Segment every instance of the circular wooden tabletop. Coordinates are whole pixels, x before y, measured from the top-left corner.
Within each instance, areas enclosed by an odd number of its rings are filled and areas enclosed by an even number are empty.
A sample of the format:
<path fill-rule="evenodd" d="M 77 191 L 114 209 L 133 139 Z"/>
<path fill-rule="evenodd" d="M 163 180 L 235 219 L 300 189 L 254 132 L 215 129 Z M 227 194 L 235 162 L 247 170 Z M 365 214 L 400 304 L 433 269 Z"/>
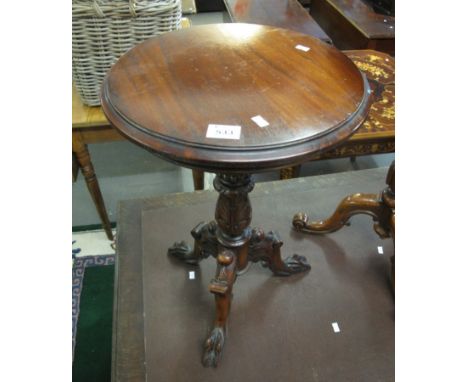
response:
<path fill-rule="evenodd" d="M 359 127 L 365 118 L 370 104 L 370 89 L 366 79 L 349 59 L 335 48 L 310 36 L 279 28 L 249 24 L 234 23 L 197 26 L 161 35 L 136 46 L 119 59 L 106 76 L 102 89 L 102 108 L 112 124 L 128 137 L 166 159 L 185 166 L 216 172 L 253 172 L 269 170 L 304 162 L 318 151 L 334 146 L 348 137 Z"/>

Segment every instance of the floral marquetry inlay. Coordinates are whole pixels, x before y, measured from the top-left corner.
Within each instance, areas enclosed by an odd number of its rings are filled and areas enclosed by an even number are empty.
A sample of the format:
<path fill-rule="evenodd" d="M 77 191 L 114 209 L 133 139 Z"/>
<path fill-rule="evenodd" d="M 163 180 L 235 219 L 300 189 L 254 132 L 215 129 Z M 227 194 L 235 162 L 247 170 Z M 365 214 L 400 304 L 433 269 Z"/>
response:
<path fill-rule="evenodd" d="M 389 74 L 383 69 L 376 65 L 371 64 L 364 62 L 359 61 L 355 61 L 356 66 L 362 71 L 365 72 L 371 73 L 374 78 L 381 78 L 379 77 L 388 78 Z"/>
<path fill-rule="evenodd" d="M 360 51 L 346 51 L 344 52 L 367 77 L 372 88 L 374 100 L 366 120 L 356 133 L 355 136 L 362 134 L 368 134 L 374 132 L 381 132 L 394 133 L 395 119 L 395 63 L 394 58 L 384 53 L 366 50 Z"/>

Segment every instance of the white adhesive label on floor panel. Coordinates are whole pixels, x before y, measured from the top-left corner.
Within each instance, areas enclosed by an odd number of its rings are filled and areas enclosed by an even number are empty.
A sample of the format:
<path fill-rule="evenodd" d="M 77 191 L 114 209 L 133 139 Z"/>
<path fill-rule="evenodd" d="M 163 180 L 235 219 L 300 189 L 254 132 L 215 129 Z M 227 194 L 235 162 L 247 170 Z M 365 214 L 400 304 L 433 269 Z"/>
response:
<path fill-rule="evenodd" d="M 296 49 L 301 50 L 305 52 L 309 51 L 310 49 L 309 47 L 298 44 L 298 45 L 295 46 Z"/>
<path fill-rule="evenodd" d="M 241 126 L 235 125 L 227 125 L 209 124 L 206 135 L 207 138 L 229 139 L 233 139 L 237 140 L 240 139 L 241 130 Z"/>
<path fill-rule="evenodd" d="M 340 329 L 337 322 L 333 322 L 332 325 L 334 332 L 336 333 L 340 332 Z"/>
<path fill-rule="evenodd" d="M 189 279 L 191 280 L 195 279 L 195 271 L 189 271 Z"/>
<path fill-rule="evenodd" d="M 257 116 L 251 118 L 252 121 L 256 123 L 259 127 L 263 128 L 270 125 L 269 124 L 268 121 L 265 120 L 261 115 L 257 115 Z"/>
<path fill-rule="evenodd" d="M 382 246 L 378 246 L 377 248 L 378 252 L 378 254 L 383 254 L 384 252 L 383 251 L 383 247 Z"/>

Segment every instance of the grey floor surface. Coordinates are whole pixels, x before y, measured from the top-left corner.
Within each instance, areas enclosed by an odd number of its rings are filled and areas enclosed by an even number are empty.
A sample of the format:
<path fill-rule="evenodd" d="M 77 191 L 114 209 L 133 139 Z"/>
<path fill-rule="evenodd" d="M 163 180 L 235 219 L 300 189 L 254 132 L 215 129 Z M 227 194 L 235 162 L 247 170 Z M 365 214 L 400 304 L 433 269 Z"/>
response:
<path fill-rule="evenodd" d="M 171 164 L 160 159 L 128 141 L 93 144 L 88 146 L 107 209 L 110 221 L 115 223 L 117 204 L 119 200 L 150 197 L 177 192 L 188 192 L 193 191 L 193 185 L 191 171 Z M 358 157 L 354 164 L 348 159 L 339 159 L 310 162 L 302 166 L 301 176 L 307 176 L 388 166 L 394 158 L 393 154 L 378 155 Z M 72 206 L 72 227 L 100 224 L 100 220 L 88 191 L 81 173 L 73 185 Z M 229 22 L 226 12 L 212 12 L 188 16 L 194 25 Z M 279 172 L 271 172 L 254 175 L 257 182 L 269 181 L 279 179 Z"/>

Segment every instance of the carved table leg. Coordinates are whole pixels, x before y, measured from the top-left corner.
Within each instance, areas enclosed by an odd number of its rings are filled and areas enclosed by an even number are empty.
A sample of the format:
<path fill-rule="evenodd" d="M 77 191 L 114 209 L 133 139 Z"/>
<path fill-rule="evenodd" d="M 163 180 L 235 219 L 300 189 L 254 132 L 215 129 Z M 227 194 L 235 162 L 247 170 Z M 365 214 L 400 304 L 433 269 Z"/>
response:
<path fill-rule="evenodd" d="M 266 236 L 261 229 L 254 229 L 252 233 L 252 237 L 250 241 L 249 250 L 249 260 L 253 262 L 263 261 L 265 266 L 269 267 L 274 274 L 278 276 L 288 276 L 292 274 L 309 270 L 310 266 L 304 256 L 300 256 L 296 254 L 288 257 L 283 261 L 281 257 L 281 253 L 280 249 L 283 244 L 277 232 L 269 232 Z"/>
<path fill-rule="evenodd" d="M 232 290 L 237 274 L 246 268 L 248 261 L 262 261 L 272 270 L 275 275 L 284 276 L 310 269 L 304 257 L 296 255 L 290 257 L 283 261 L 281 257 L 280 249 L 283 244 L 276 233 L 271 232 L 266 235 L 260 230 L 252 230 L 250 226 L 252 210 L 248 194 L 254 187 L 254 183 L 250 175 L 240 174 L 229 175 L 225 174 L 218 174 L 214 181 L 214 187 L 219 193 L 215 214 L 215 222 L 201 223 L 192 230 L 192 235 L 196 241 L 193 249 L 184 242 L 175 243 L 168 251 L 168 255 L 191 264 L 196 264 L 202 259 L 211 256 L 217 256 L 217 269 L 215 277 L 209 285 L 209 291 L 215 295 L 216 315 L 213 328 L 205 343 L 204 353 L 202 362 L 204 366 L 216 367 L 224 346 L 226 334 L 226 325 L 229 314 L 232 297 Z"/>
<path fill-rule="evenodd" d="M 216 257 L 218 241 L 217 243 L 216 233 L 217 227 L 216 222 L 212 221 L 209 223 L 200 223 L 190 232 L 195 241 L 194 248 L 191 247 L 184 241 L 174 243 L 168 250 L 168 255 L 183 261 L 189 264 L 195 265 L 199 263 L 199 261 L 210 256 Z"/>
<path fill-rule="evenodd" d="M 113 240 L 113 236 L 111 227 L 100 189 L 98 181 L 96 176 L 94 170 L 87 147 L 75 133 L 72 142 L 72 150 L 75 155 L 84 177 L 89 191 L 101 220 L 104 229 L 109 240 Z"/>
<path fill-rule="evenodd" d="M 366 214 L 370 215 L 377 221 L 389 221 L 383 217 L 389 214 L 386 208 L 382 203 L 380 195 L 376 194 L 364 194 L 358 193 L 350 195 L 343 199 L 334 212 L 329 218 L 321 221 L 314 221 L 309 223 L 307 214 L 301 212 L 296 214 L 293 219 L 293 225 L 298 231 L 313 233 L 329 233 L 337 230 L 343 227 L 354 214 Z M 383 236 L 388 237 L 384 230 L 380 230 Z"/>
<path fill-rule="evenodd" d="M 388 171 L 386 182 L 388 187 L 379 194 L 366 194 L 358 193 L 350 195 L 344 198 L 330 217 L 321 221 L 308 222 L 308 217 L 306 213 L 300 212 L 294 215 L 292 225 L 299 231 L 311 233 L 329 233 L 337 230 L 343 227 L 354 214 L 366 214 L 372 216 L 375 222 L 374 229 L 381 238 L 387 238 L 391 236 L 391 219 L 394 214 L 395 202 L 395 167 L 393 161 Z"/>
<path fill-rule="evenodd" d="M 210 334 L 205 343 L 205 349 L 202 362 L 205 367 L 216 367 L 224 345 L 226 329 L 226 324 L 230 309 L 232 298 L 232 288 L 236 278 L 236 265 L 237 261 L 235 253 L 230 250 L 222 249 L 217 257 L 217 271 L 215 277 L 211 282 L 209 286 L 209 291 L 215 295 L 216 311 L 216 316 L 213 329 Z"/>
<path fill-rule="evenodd" d="M 395 162 L 393 161 L 388 171 L 386 180 L 387 186 L 380 194 L 363 194 L 359 193 L 350 195 L 343 199 L 334 212 L 329 218 L 321 221 L 314 221 L 309 223 L 307 214 L 300 212 L 294 215 L 292 224 L 298 231 L 321 234 L 335 231 L 343 227 L 354 214 L 366 214 L 372 216 L 375 222 L 374 227 L 375 232 L 382 238 L 392 237 L 395 242 Z M 395 256 L 393 255 L 391 259 L 391 277 L 393 289 L 395 284 Z"/>

